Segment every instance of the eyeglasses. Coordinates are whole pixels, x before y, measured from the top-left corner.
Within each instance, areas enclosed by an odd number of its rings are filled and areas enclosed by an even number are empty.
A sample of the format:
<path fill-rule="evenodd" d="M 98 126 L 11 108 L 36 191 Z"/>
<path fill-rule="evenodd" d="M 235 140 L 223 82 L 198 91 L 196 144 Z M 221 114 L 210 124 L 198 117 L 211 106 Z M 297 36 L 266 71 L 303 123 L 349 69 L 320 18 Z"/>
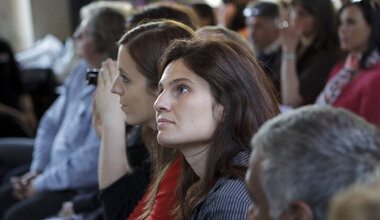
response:
<path fill-rule="evenodd" d="M 256 16 L 260 15 L 260 10 L 256 8 L 245 8 L 243 11 L 243 15 L 246 17 Z"/>

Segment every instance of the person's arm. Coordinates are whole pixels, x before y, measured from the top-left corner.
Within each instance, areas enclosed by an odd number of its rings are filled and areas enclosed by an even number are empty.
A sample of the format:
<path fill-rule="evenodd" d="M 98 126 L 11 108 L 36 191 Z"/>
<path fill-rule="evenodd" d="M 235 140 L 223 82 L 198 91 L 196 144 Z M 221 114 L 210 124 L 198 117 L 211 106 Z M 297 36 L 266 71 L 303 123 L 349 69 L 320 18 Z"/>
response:
<path fill-rule="evenodd" d="M 21 109 L 22 109 L 26 126 L 33 132 L 36 130 L 37 125 L 37 121 L 34 110 L 32 99 L 30 95 L 26 93 L 25 93 L 21 95 L 19 99 Z"/>
<path fill-rule="evenodd" d="M 108 59 L 102 63 L 102 68 L 99 73 L 98 86 L 95 93 L 93 105 L 94 114 L 93 125 L 96 129 L 99 136 L 101 136 L 101 146 L 100 151 L 98 172 L 99 174 L 99 188 L 103 189 L 107 187 L 124 175 L 131 172 L 132 170 L 128 162 L 126 155 L 126 144 L 124 118 L 122 110 L 121 110 L 117 95 L 111 93 L 112 84 L 118 72 L 116 66 L 116 62 Z"/>
<path fill-rule="evenodd" d="M 97 181 L 97 164 L 100 142 L 94 130 L 90 124 L 90 120 L 83 122 L 84 123 L 88 123 L 88 127 L 89 131 L 79 135 L 85 135 L 83 144 L 76 146 L 74 151 L 70 153 L 66 159 L 45 169 L 42 173 L 33 180 L 33 184 L 37 192 L 48 190 L 61 190 L 82 188 L 96 185 Z"/>
<path fill-rule="evenodd" d="M 38 127 L 35 141 L 33 155 L 33 160 L 31 166 L 31 171 L 43 171 L 49 162 L 50 158 L 51 149 L 55 138 L 64 116 L 66 106 L 67 96 L 65 92 L 60 95 L 50 108 L 46 111 L 41 120 Z"/>
<path fill-rule="evenodd" d="M 281 67 L 280 72 L 281 88 L 281 92 L 282 104 L 293 107 L 297 107 L 303 102 L 302 97 L 300 93 L 300 81 L 298 77 L 297 70 L 297 65 L 296 48 L 299 41 L 300 35 L 299 31 L 294 27 L 291 26 L 287 28 L 281 29 L 282 50 Z"/>
<path fill-rule="evenodd" d="M 104 212 L 105 219 L 112 220 L 125 219 L 129 216 L 131 217 L 132 215 L 136 217 L 140 215 L 145 203 L 141 200 L 148 187 L 150 181 L 151 171 L 151 158 L 144 159 L 143 166 L 135 168 L 130 174 L 127 174 L 120 178 L 109 186 L 101 190 L 99 194 L 99 200 L 101 201 Z M 139 202 L 138 206 L 135 205 Z M 134 219 L 133 217 L 130 219 Z"/>
<path fill-rule="evenodd" d="M 76 196 L 71 200 L 74 213 L 78 214 L 80 213 L 89 212 L 95 210 L 100 207 L 101 207 L 101 204 L 98 198 L 99 191 L 97 190 L 83 194 L 80 194 Z"/>

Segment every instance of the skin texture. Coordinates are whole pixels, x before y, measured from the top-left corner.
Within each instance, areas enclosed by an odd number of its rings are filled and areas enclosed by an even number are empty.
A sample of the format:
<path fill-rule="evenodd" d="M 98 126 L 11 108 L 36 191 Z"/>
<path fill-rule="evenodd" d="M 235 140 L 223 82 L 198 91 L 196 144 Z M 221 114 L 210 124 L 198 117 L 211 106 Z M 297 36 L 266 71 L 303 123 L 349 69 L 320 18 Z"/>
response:
<path fill-rule="evenodd" d="M 73 36 L 75 40 L 76 46 L 77 46 L 79 55 L 85 59 L 89 64 L 95 68 L 100 68 L 100 66 L 102 59 L 102 55 L 94 51 L 94 43 L 90 34 L 89 31 L 88 25 L 89 21 L 88 19 L 84 19 L 79 26 L 75 32 Z"/>
<path fill-rule="evenodd" d="M 207 82 L 202 78 L 194 73 L 185 66 L 181 58 L 170 63 L 166 68 L 163 74 L 159 85 L 160 93 L 154 105 L 156 111 L 156 115 L 158 132 L 157 139 L 160 144 L 167 147 L 175 147 L 183 154 L 197 175 L 202 177 L 204 172 L 203 167 L 206 163 L 207 148 L 222 111 L 220 105 L 216 103 L 212 95 Z"/>
<path fill-rule="evenodd" d="M 351 53 L 359 53 L 364 51 L 367 47 L 371 31 L 371 27 L 367 24 L 363 16 L 362 11 L 358 7 L 354 6 L 350 6 L 345 8 L 341 15 L 339 19 L 340 23 L 338 30 L 340 45 L 342 49 Z"/>
<path fill-rule="evenodd" d="M 153 104 L 156 98 L 156 94 L 148 89 L 145 77 L 138 71 L 135 61 L 132 58 L 127 47 L 121 45 L 118 60 L 123 62 L 118 62 L 118 70 L 119 74 L 115 80 L 112 88 L 112 92 L 119 95 L 119 102 L 122 109 L 126 116 L 126 120 L 128 124 L 134 125 L 139 124 L 148 124 L 152 127 L 155 127 L 154 120 L 154 115 Z"/>
<path fill-rule="evenodd" d="M 94 110 L 93 126 L 96 128 L 98 135 L 102 138 L 99 165 L 99 185 L 100 189 L 106 188 L 122 176 L 132 171 L 126 157 L 125 146 L 125 130 L 124 121 L 131 125 L 144 125 L 156 129 L 153 105 L 156 98 L 156 93 L 148 88 L 145 77 L 138 71 L 135 61 L 131 57 L 127 46 L 120 46 L 119 50 L 117 63 L 109 59 L 103 62 L 101 71 L 99 75 L 99 79 L 93 106 Z"/>

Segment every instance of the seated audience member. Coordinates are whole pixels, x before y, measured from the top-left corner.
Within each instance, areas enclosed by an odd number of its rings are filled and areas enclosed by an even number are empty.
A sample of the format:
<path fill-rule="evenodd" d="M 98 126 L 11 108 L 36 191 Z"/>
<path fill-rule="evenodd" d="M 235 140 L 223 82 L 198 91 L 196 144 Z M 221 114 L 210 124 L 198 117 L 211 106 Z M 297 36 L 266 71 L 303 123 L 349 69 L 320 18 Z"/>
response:
<path fill-rule="evenodd" d="M 248 34 L 248 38 L 254 50 L 255 55 L 263 69 L 268 76 L 272 81 L 278 94 L 280 93 L 280 75 L 281 53 L 281 49 L 279 39 L 279 29 L 277 24 L 279 17 L 279 8 L 276 3 L 268 2 L 256 2 L 256 0 L 250 3 L 244 11 L 244 14 L 246 18 L 246 25 Z"/>
<path fill-rule="evenodd" d="M 270 83 L 253 56 L 250 50 L 235 41 L 228 38 L 219 38 L 215 39 L 181 40 L 174 41 L 161 58 L 160 69 L 159 95 L 154 105 L 156 112 L 157 127 L 158 131 L 157 137 L 158 143 L 164 147 L 178 150 L 182 156 L 182 178 L 178 185 L 177 198 L 180 202 L 175 214 L 181 219 L 245 219 L 248 207 L 251 202 L 244 183 L 244 176 L 247 168 L 250 149 L 249 144 L 250 138 L 264 122 L 278 113 L 278 104 L 272 92 L 269 88 Z"/>
<path fill-rule="evenodd" d="M 380 83 L 380 6 L 378 6 L 371 0 L 365 0 L 346 4 L 342 7 L 339 13 L 339 36 L 341 48 L 348 53 L 345 62 L 340 62 L 335 66 L 330 75 L 329 80 L 325 88 L 318 98 L 316 104 L 345 108 L 355 113 L 376 125 L 380 125 L 380 91 L 379 87 Z"/>
<path fill-rule="evenodd" d="M 335 194 L 355 183 L 361 182 L 378 172 L 378 165 L 380 161 L 380 134 L 378 129 L 363 119 L 344 109 L 338 109 L 330 107 L 307 106 L 279 116 L 263 125 L 253 138 L 251 144 L 253 151 L 251 155 L 249 170 L 246 177 L 248 190 L 254 203 L 249 212 L 249 219 L 275 219 L 326 220 L 329 202 Z"/>
<path fill-rule="evenodd" d="M 249 1 L 250 0 L 223 0 L 221 5 L 217 8 L 215 13 L 216 21 L 217 25 L 220 26 L 239 32 L 244 30 L 245 28 L 245 19 L 243 13 L 243 11 Z"/>
<path fill-rule="evenodd" d="M 280 80 L 281 94 L 282 104 L 293 107 L 293 108 L 304 105 L 314 103 L 326 83 L 329 74 L 332 68 L 341 58 L 341 53 L 338 44 L 338 39 L 335 19 L 336 13 L 331 0 L 320 0 L 316 1 L 304 0 L 292 0 L 290 6 L 290 16 L 289 21 L 285 20 L 280 22 L 280 37 L 282 45 L 281 47 L 282 53 L 281 57 Z"/>
<path fill-rule="evenodd" d="M 212 26 L 216 25 L 215 21 L 215 17 L 214 12 L 212 7 L 206 3 L 202 2 L 197 2 L 199 3 L 193 3 L 189 5 L 194 11 L 198 16 L 199 20 L 199 23 L 200 27 L 207 26 Z"/>
<path fill-rule="evenodd" d="M 333 198 L 331 204 L 330 202 L 328 220 L 376 220 L 380 219 L 380 182 L 379 177 L 374 176 L 371 179 L 364 183 L 354 185 L 345 190 L 344 190 Z"/>
<path fill-rule="evenodd" d="M 36 117 L 34 113 L 32 100 L 30 95 L 25 91 L 23 86 L 20 72 L 12 50 L 9 44 L 5 40 L 0 38 L 0 137 L 30 137 L 34 136 L 37 123 Z"/>
<path fill-rule="evenodd" d="M 158 65 L 159 59 L 170 42 L 175 39 L 191 38 L 196 34 L 187 25 L 171 20 L 160 20 L 160 21 L 141 24 L 129 30 L 119 41 L 119 52 L 116 67 L 113 61 L 108 60 L 102 65 L 103 69 L 100 73 L 98 86 L 94 100 L 94 126 L 101 137 L 101 147 L 99 161 L 99 186 L 101 190 L 100 197 L 106 218 L 111 219 L 166 219 L 170 220 L 175 218 L 172 212 L 177 203 L 174 197 L 174 193 L 180 173 L 181 161 L 178 157 L 178 153 L 170 149 L 163 149 L 156 142 L 156 124 L 154 115 L 153 104 L 157 96 L 157 87 L 159 78 L 158 71 Z M 143 136 L 147 147 L 151 153 L 154 173 L 151 168 L 146 166 L 142 169 L 132 169 L 126 156 L 130 152 L 125 152 L 124 117 L 129 125 L 143 125 Z M 150 177 L 152 175 L 152 181 L 148 189 Z"/>
<path fill-rule="evenodd" d="M 57 213 L 63 202 L 71 199 L 77 192 L 91 188 L 97 188 L 97 164 L 100 142 L 91 124 L 92 116 L 91 106 L 92 102 L 92 95 L 95 87 L 87 85 L 86 78 L 87 68 L 100 68 L 102 61 L 108 57 L 116 58 L 117 50 L 115 43 L 122 33 L 125 26 L 125 17 L 113 9 L 105 8 L 98 8 L 87 11 L 82 17 L 82 21 L 74 35 L 80 55 L 84 58 L 71 72 L 69 77 L 65 80 L 63 93 L 57 99 L 44 115 L 38 128 L 34 148 L 32 165 L 29 172 L 20 177 L 12 177 L 10 186 L 3 186 L 0 191 L 0 213 L 4 220 L 13 219 L 41 219 Z"/>

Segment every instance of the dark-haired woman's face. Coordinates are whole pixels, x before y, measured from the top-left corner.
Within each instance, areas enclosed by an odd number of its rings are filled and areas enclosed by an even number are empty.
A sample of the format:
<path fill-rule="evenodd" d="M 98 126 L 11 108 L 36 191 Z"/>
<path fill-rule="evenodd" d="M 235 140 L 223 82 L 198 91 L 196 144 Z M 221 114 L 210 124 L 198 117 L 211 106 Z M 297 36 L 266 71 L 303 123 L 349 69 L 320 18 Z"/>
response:
<path fill-rule="evenodd" d="M 169 147 L 172 146 L 179 147 L 188 145 L 192 147 L 207 145 L 211 139 L 223 110 L 220 104 L 217 104 L 210 90 L 209 85 L 206 80 L 194 73 L 185 66 L 183 59 L 179 59 L 172 62 L 166 67 L 159 84 L 159 89 L 160 93 L 154 105 L 156 112 L 156 118 L 158 133 L 157 140 L 163 146 Z"/>
<path fill-rule="evenodd" d="M 347 6 L 341 13 L 339 19 L 340 24 L 338 28 L 338 32 L 340 41 L 341 48 L 346 51 L 351 52 L 358 53 L 362 52 L 366 50 L 371 32 L 371 28 L 366 22 L 364 18 L 361 10 L 356 6 Z"/>
<path fill-rule="evenodd" d="M 301 31 L 302 35 L 306 36 L 310 36 L 315 34 L 316 27 L 315 20 L 314 16 L 301 6 L 299 5 L 295 5 L 291 7 L 290 15 L 291 23 L 291 24 Z"/>
<path fill-rule="evenodd" d="M 154 129 L 156 128 L 155 124 L 154 115 L 153 104 L 156 98 L 155 91 L 151 91 L 146 82 L 147 82 L 146 77 L 138 71 L 136 62 L 133 59 L 130 54 L 127 46 L 121 46 L 119 49 L 117 65 L 119 73 L 114 82 L 112 88 L 112 92 L 120 96 L 119 100 L 121 107 L 124 112 L 126 116 L 126 122 L 131 125 L 146 125 L 151 127 Z"/>

